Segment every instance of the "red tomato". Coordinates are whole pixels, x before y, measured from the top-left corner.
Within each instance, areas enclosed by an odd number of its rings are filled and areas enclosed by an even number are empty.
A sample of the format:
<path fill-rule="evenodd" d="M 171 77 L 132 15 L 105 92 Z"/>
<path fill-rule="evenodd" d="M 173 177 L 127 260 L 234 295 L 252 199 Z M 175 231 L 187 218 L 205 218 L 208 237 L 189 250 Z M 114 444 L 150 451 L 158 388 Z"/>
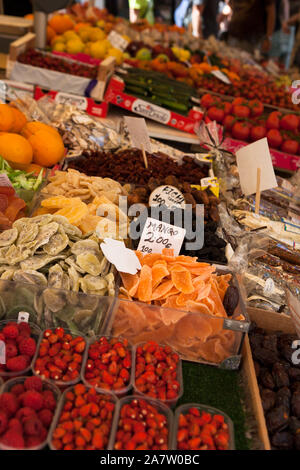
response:
<path fill-rule="evenodd" d="M 280 123 L 280 113 L 277 111 L 271 112 L 267 119 L 266 124 L 267 129 L 279 129 Z"/>
<path fill-rule="evenodd" d="M 226 130 L 231 130 L 235 122 L 236 118 L 232 115 L 228 114 L 229 115 L 226 115 L 223 121 L 223 125 Z"/>
<path fill-rule="evenodd" d="M 214 120 L 218 122 L 218 123 L 222 123 L 225 114 L 223 110 L 223 109 L 214 106 L 210 108 L 209 109 L 207 114 L 210 119 L 214 121 Z"/>
<path fill-rule="evenodd" d="M 225 115 L 229 115 L 230 114 L 232 110 L 232 106 L 231 103 L 227 102 L 224 102 L 223 104 L 223 108 Z"/>
<path fill-rule="evenodd" d="M 294 140 L 290 139 L 288 139 L 283 142 L 281 146 L 281 150 L 286 153 L 291 154 L 296 154 L 298 150 L 298 142 Z"/>
<path fill-rule="evenodd" d="M 259 125 L 255 125 L 257 126 L 253 126 L 251 130 L 251 139 L 252 141 L 256 141 L 261 139 L 265 137 L 267 132 L 265 126 Z"/>
<path fill-rule="evenodd" d="M 215 97 L 214 97 L 210 94 L 207 93 L 201 97 L 200 103 L 204 108 L 208 108 L 212 106 L 215 102 Z"/>
<path fill-rule="evenodd" d="M 234 105 L 233 108 L 233 114 L 238 117 L 243 118 L 248 118 L 250 115 L 250 108 L 246 106 L 242 105 Z"/>
<path fill-rule="evenodd" d="M 249 106 L 251 109 L 251 114 L 254 118 L 254 116 L 259 116 L 263 114 L 264 108 L 263 104 L 258 100 L 254 100 L 256 99 L 249 101 Z"/>
<path fill-rule="evenodd" d="M 269 145 L 272 148 L 279 148 L 282 143 L 283 139 L 280 133 L 277 129 L 270 129 L 267 133 L 267 137 Z"/>
<path fill-rule="evenodd" d="M 235 105 L 240 105 L 245 102 L 245 99 L 241 97 L 237 97 L 239 98 L 235 98 L 232 103 L 233 107 Z"/>
<path fill-rule="evenodd" d="M 237 122 L 233 125 L 232 130 L 232 136 L 237 139 L 240 140 L 247 141 L 249 138 L 250 133 L 250 129 L 251 129 L 248 123 L 244 122 Z"/>
<path fill-rule="evenodd" d="M 280 121 L 280 128 L 287 130 L 294 131 L 296 131 L 298 127 L 299 123 L 299 121 L 298 117 L 294 114 L 289 114 L 284 116 L 283 116 L 281 120 Z"/>

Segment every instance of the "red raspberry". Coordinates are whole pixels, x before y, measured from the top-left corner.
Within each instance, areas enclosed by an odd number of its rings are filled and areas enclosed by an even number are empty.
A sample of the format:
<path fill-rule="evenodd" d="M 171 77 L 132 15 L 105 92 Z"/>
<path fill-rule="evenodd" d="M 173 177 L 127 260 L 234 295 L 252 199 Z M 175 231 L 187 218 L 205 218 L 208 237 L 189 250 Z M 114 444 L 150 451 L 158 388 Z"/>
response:
<path fill-rule="evenodd" d="M 31 330 L 30 325 L 26 322 L 20 322 L 18 325 L 19 330 L 19 334 L 23 336 L 28 336 L 28 338 L 31 334 Z"/>
<path fill-rule="evenodd" d="M 25 338 L 19 345 L 19 350 L 21 354 L 27 355 L 31 357 L 35 354 L 36 348 L 36 343 L 34 339 L 29 337 L 30 338 Z"/>
<path fill-rule="evenodd" d="M 47 390 L 43 392 L 43 407 L 52 411 L 56 408 L 56 400 L 52 391 L 48 390 Z"/>
<path fill-rule="evenodd" d="M 0 395 L 0 408 L 7 413 L 8 417 L 15 414 L 18 408 L 18 401 L 15 395 L 11 393 L 7 392 L 6 392 Z"/>
<path fill-rule="evenodd" d="M 33 377 L 29 377 L 25 380 L 24 385 L 26 390 L 34 390 L 42 393 L 43 385 L 42 379 L 36 376 L 31 376 Z"/>
<path fill-rule="evenodd" d="M 19 372 L 22 371 L 28 367 L 29 365 L 28 357 L 23 355 L 20 355 L 9 359 L 8 360 L 6 365 L 8 370 L 15 372 Z"/>
<path fill-rule="evenodd" d="M 13 386 L 10 390 L 10 392 L 14 394 L 16 396 L 18 396 L 22 394 L 25 390 L 24 385 L 20 383 L 21 384 L 17 384 Z"/>
<path fill-rule="evenodd" d="M 16 418 L 23 422 L 23 421 L 29 417 L 36 416 L 36 415 L 35 411 L 31 408 L 27 407 L 23 407 L 18 410 L 16 414 Z"/>
<path fill-rule="evenodd" d="M 38 414 L 38 416 L 41 421 L 46 428 L 49 428 L 53 418 L 53 413 L 48 409 L 42 409 Z"/>
<path fill-rule="evenodd" d="M 7 414 L 2 410 L 0 410 L 0 436 L 6 430 L 8 423 Z"/>
<path fill-rule="evenodd" d="M 19 335 L 19 331 L 18 327 L 16 323 L 10 323 L 4 327 L 2 331 L 2 332 L 5 337 L 5 338 L 14 339 Z"/>
<path fill-rule="evenodd" d="M 12 358 L 18 355 L 18 350 L 15 344 L 9 343 L 7 343 L 5 348 L 6 352 L 6 360 L 10 358 Z"/>
<path fill-rule="evenodd" d="M 41 409 L 43 406 L 43 398 L 42 394 L 34 390 L 30 390 L 26 392 L 25 393 L 23 397 L 23 403 L 24 407 L 28 407 L 33 409 L 37 411 Z"/>
<path fill-rule="evenodd" d="M 27 436 L 25 440 L 26 448 L 31 448 L 39 446 L 43 441 L 43 439 L 39 436 Z"/>
<path fill-rule="evenodd" d="M 39 436 L 43 426 L 42 425 L 41 421 L 36 417 L 30 417 L 25 420 L 24 421 L 24 431 L 25 435 L 34 436 Z"/>
<path fill-rule="evenodd" d="M 17 449 L 23 449 L 25 446 L 24 440 L 21 434 L 13 430 L 8 430 L 1 439 L 1 443 L 9 447 L 11 447 Z"/>
<path fill-rule="evenodd" d="M 23 434 L 23 430 L 22 423 L 16 418 L 14 418 L 9 421 L 8 426 L 9 429 L 19 433 L 19 434 Z"/>

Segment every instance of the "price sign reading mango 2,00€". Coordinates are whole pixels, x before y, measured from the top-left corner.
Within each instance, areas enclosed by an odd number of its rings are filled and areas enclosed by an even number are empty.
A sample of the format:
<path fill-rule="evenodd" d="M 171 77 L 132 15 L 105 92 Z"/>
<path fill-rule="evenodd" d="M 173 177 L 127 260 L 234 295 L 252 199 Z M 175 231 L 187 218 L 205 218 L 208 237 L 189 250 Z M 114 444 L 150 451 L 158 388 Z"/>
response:
<path fill-rule="evenodd" d="M 173 249 L 174 251 L 174 256 L 178 256 L 186 233 L 185 229 L 151 218 L 147 218 L 140 240 L 138 247 L 138 251 L 141 251 L 143 253 L 161 253 L 164 248 Z"/>

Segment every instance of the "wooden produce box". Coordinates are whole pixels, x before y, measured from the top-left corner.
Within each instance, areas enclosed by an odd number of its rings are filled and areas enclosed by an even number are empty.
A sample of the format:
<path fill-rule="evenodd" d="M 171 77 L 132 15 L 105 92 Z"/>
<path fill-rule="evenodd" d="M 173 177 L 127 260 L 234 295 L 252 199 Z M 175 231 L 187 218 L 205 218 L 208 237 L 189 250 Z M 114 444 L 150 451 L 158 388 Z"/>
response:
<path fill-rule="evenodd" d="M 253 412 L 257 421 L 259 436 L 265 450 L 271 450 L 271 446 L 262 405 L 257 381 L 255 372 L 253 359 L 248 336 L 246 335 L 242 350 L 243 360 L 242 372 L 247 383 L 251 399 Z M 284 314 L 280 314 L 270 311 L 253 308 L 248 308 L 247 310 L 250 320 L 268 332 L 276 331 L 280 331 L 284 333 L 295 333 L 295 328 L 290 317 Z"/>

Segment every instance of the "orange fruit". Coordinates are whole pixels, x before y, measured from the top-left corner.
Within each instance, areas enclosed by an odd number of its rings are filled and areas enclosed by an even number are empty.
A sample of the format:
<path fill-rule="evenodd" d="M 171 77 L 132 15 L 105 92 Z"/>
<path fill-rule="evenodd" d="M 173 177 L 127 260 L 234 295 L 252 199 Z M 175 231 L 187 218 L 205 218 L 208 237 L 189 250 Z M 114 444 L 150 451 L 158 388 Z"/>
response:
<path fill-rule="evenodd" d="M 43 130 L 52 133 L 58 137 L 60 137 L 60 135 L 58 131 L 53 127 L 38 121 L 30 121 L 32 122 L 27 122 L 21 131 L 21 135 L 28 139 L 29 137 L 33 135 L 37 132 L 41 130 Z"/>
<path fill-rule="evenodd" d="M 51 43 L 51 40 L 56 36 L 56 32 L 55 31 L 51 26 L 47 26 L 47 42 L 50 43 Z"/>
<path fill-rule="evenodd" d="M 25 167 L 24 170 L 28 173 L 34 173 L 37 177 L 42 169 L 43 169 L 43 175 L 44 177 L 46 173 L 46 169 L 43 167 L 34 163 L 31 163 Z"/>
<path fill-rule="evenodd" d="M 61 137 L 47 130 L 39 130 L 28 138 L 28 141 L 32 147 L 33 151 L 33 162 L 37 164 L 45 167 L 49 167 L 54 165 L 60 161 L 64 157 L 65 151 L 64 145 Z"/>
<path fill-rule="evenodd" d="M 14 114 L 11 107 L 9 105 L 5 104 L 0 104 L 0 131 L 4 131 L 5 132 L 10 131 L 13 125 L 14 121 Z"/>
<path fill-rule="evenodd" d="M 19 109 L 12 106 L 11 107 L 12 112 L 13 110 L 14 118 L 14 122 L 10 130 L 11 132 L 16 133 L 20 133 L 20 132 L 27 122 L 27 119 L 24 113 L 19 110 Z"/>
<path fill-rule="evenodd" d="M 29 142 L 23 137 L 15 133 L 3 133 L 0 137 L 0 154 L 4 159 L 8 161 L 10 165 L 14 168 L 19 168 L 21 169 L 28 165 L 32 160 L 33 154 L 33 150 Z"/>
<path fill-rule="evenodd" d="M 76 24 L 74 28 L 74 29 L 77 33 L 81 28 L 91 27 L 91 24 L 86 22 L 80 22 Z"/>
<path fill-rule="evenodd" d="M 74 24 L 70 17 L 67 15 L 60 14 L 56 14 L 49 20 L 48 24 L 55 32 L 59 34 L 63 34 L 66 31 L 74 28 Z"/>

